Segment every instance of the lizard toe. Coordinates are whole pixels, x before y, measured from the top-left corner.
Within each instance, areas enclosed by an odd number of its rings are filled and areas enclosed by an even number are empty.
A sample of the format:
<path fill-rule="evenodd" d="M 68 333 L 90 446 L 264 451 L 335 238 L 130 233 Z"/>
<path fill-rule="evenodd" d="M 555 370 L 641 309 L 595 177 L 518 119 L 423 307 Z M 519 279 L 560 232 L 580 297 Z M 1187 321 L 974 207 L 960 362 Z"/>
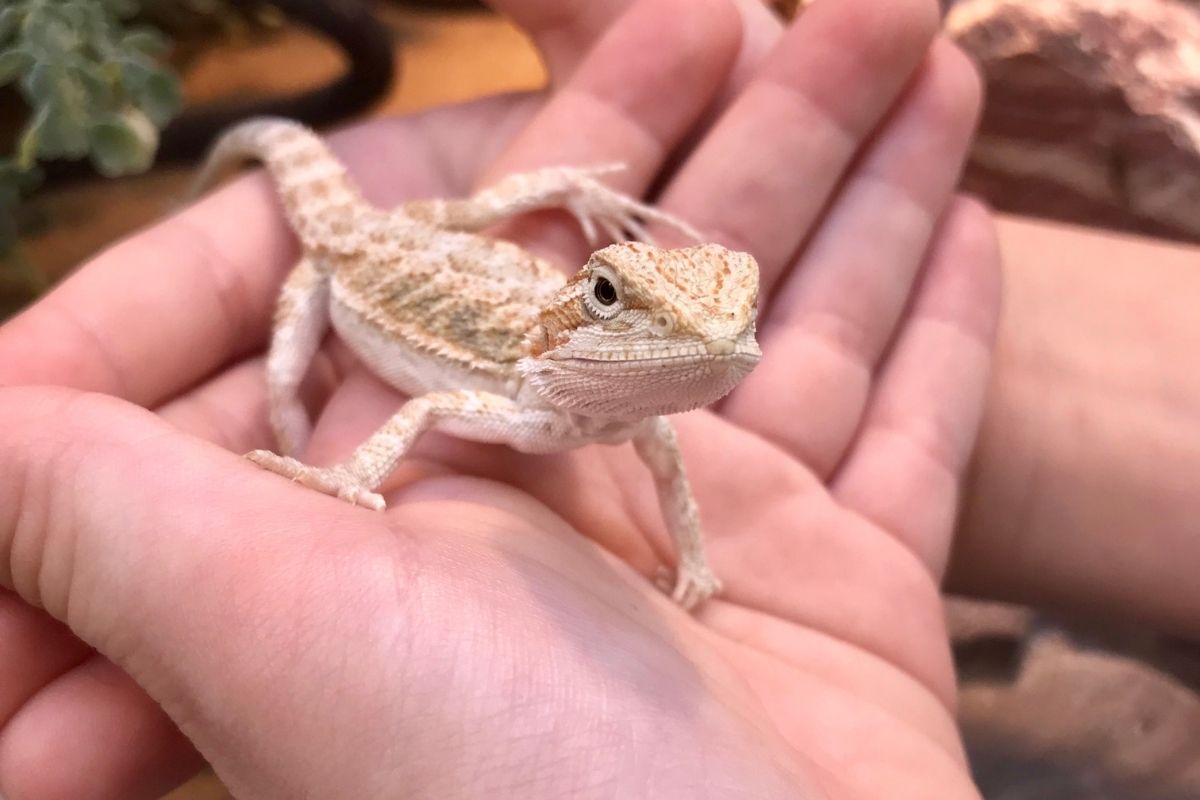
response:
<path fill-rule="evenodd" d="M 304 469 L 304 465 L 295 459 L 286 456 L 282 456 L 267 450 L 255 450 L 245 454 L 245 458 L 258 466 L 294 480 L 298 473 Z"/>
<path fill-rule="evenodd" d="M 382 496 L 354 483 L 342 483 L 337 492 L 338 497 L 356 506 L 360 506 L 375 511 L 381 511 L 386 508 L 386 504 Z"/>
<path fill-rule="evenodd" d="M 671 594 L 672 600 L 688 611 L 694 608 L 720 592 L 722 585 L 720 581 L 707 566 L 693 567 L 681 565 Z"/>

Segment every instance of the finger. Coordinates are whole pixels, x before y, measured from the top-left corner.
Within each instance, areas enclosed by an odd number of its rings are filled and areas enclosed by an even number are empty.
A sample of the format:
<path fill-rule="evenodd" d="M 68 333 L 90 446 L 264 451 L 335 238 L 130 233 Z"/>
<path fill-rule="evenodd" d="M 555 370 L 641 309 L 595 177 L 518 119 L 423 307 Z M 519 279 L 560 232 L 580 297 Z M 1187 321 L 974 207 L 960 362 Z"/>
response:
<path fill-rule="evenodd" d="M 335 136 L 334 141 L 346 140 L 346 161 L 363 183 L 366 195 L 380 202 L 391 203 L 410 198 L 465 194 L 480 184 L 480 174 L 497 174 L 496 164 L 511 141 L 525 129 L 530 118 L 541 109 L 545 93 L 537 92 L 481 99 L 467 104 L 438 108 L 414 116 L 379 121 Z M 687 152 L 710 125 L 710 119 L 736 96 L 783 30 L 779 20 L 758 0 L 733 0 L 740 17 L 741 42 L 734 65 L 725 74 L 718 102 L 710 104 L 680 149 Z M 582 4 L 574 8 L 538 0 L 510 0 L 523 6 L 533 4 L 534 12 L 557 20 L 596 14 L 611 14 L 617 17 L 632 4 L 626 1 Z M 554 85 L 559 88 L 573 75 L 579 61 L 591 55 L 601 33 L 607 33 L 613 22 L 611 18 L 598 25 L 593 20 L 583 23 L 580 48 L 567 54 L 570 59 L 569 68 L 557 71 L 550 65 Z M 555 29 L 541 17 L 519 17 L 522 26 L 532 30 L 542 47 L 541 31 Z M 405 182 L 398 186 L 395 175 L 405 175 Z M 513 164 L 512 169 L 523 169 L 529 165 Z M 575 130 L 568 138 L 583 134 Z"/>
<path fill-rule="evenodd" d="M 861 432 L 830 487 L 843 504 L 866 517 L 910 548 L 939 580 L 945 569 L 964 469 L 979 426 L 1000 302 L 999 250 L 990 213 L 972 201 L 960 200 L 951 207 L 942 224 L 911 313 L 882 372 Z"/>
<path fill-rule="evenodd" d="M 729 71 L 719 94 L 717 103 L 710 109 L 710 122 L 730 105 L 758 71 L 765 60 L 777 44 L 785 28 L 779 17 L 760 0 L 734 0 L 741 17 L 742 40 L 736 60 Z M 703 125 L 701 131 L 706 132 L 710 125 Z"/>
<path fill-rule="evenodd" d="M 274 437 L 269 424 L 263 358 L 253 358 L 239 363 L 157 409 L 158 415 L 181 431 L 238 453 L 257 448 L 274 446 Z"/>
<path fill-rule="evenodd" d="M 41 689 L 88 657 L 90 649 L 73 635 L 65 626 L 49 617 L 46 613 L 27 604 L 10 592 L 0 590 L 0 642 L 4 643 L 0 651 L 0 732 L 21 706 Z"/>
<path fill-rule="evenodd" d="M 630 4 L 633 0 L 587 0 L 583 2 L 564 2 L 560 0 L 489 0 L 489 5 L 508 16 L 534 39 L 548 69 L 552 86 L 566 81 L 596 42 Z"/>
<path fill-rule="evenodd" d="M 73 632 L 120 665 L 205 746 L 229 756 L 229 748 L 248 746 L 244 737 L 229 735 L 234 696 L 262 700 L 266 674 L 256 654 L 291 646 L 279 622 L 300 615 L 345 614 L 337 624 L 368 615 L 364 609 L 335 611 L 340 556 L 369 540 L 377 543 L 386 564 L 395 538 L 380 517 L 364 511 L 347 519 L 345 504 L 310 492 L 302 492 L 221 449 L 180 434 L 156 416 L 113 398 L 54 389 L 0 389 L 0 475 L 0 585 L 15 588 L 25 601 L 69 622 Z M 387 567 L 378 578 L 395 601 L 396 577 Z M 120 708 L 105 708 L 100 715 L 127 725 Z M 372 580 L 360 573 L 351 596 L 357 598 Z M 336 525 L 340 537 L 317 536 Z M 321 556 L 311 548 L 331 548 Z"/>
<path fill-rule="evenodd" d="M 665 192 L 661 205 L 692 223 L 718 242 L 754 253 L 762 268 L 763 296 L 767 296 L 829 200 L 860 148 L 873 134 L 919 66 L 937 29 L 937 4 L 929 0 L 911 0 L 882 4 L 869 0 L 816 4 L 786 31 L 772 53 Z"/>
<path fill-rule="evenodd" d="M 799 463 L 782 457 L 778 448 L 721 419 L 698 413 L 675 417 L 689 477 L 696 487 L 719 487 L 721 497 L 697 496 L 713 568 L 726 584 L 719 600 L 834 637 L 898 666 L 934 691 L 946 705 L 953 704 L 953 672 L 946 641 L 938 586 L 923 563 L 895 539 L 852 512 L 830 501 L 824 485 Z M 731 469 L 736 470 L 737 480 L 730 480 Z"/>
<path fill-rule="evenodd" d="M 263 358 L 250 358 L 233 366 L 157 409 L 158 415 L 184 433 L 211 442 L 236 453 L 262 448 L 274 448 L 277 444 L 269 419 L 269 403 L 266 388 L 266 370 Z M 333 358 L 319 351 L 300 389 L 301 398 L 311 417 L 315 417 L 342 379 Z"/>
<path fill-rule="evenodd" d="M 142 557 L 160 556 L 173 563 L 166 553 L 149 548 L 210 549 L 251 546 L 239 529 L 254 530 L 257 523 L 274 522 L 276 511 L 268 507 L 291 487 L 246 465 L 242 459 L 207 443 L 182 434 L 156 416 L 108 396 L 48 388 L 0 389 L 0 442 L 0 472 L 7 477 L 0 485 L 0 584 L 16 589 L 26 602 L 43 607 L 58 620 L 67 618 L 66 600 L 72 587 L 67 584 L 61 570 L 81 564 L 89 568 L 135 567 Z M 209 515 L 209 521 L 194 539 L 138 541 L 135 534 L 114 538 L 95 528 L 106 513 L 144 536 L 154 537 L 155 525 L 170 529 L 193 513 Z M 81 596 L 71 596 L 72 608 L 98 610 L 99 619 L 71 616 L 69 624 L 91 630 L 122 619 L 114 605 Z M 94 517 L 67 522 L 55 515 L 62 505 L 89 498 Z M 147 577 L 171 587 L 171 575 L 153 575 Z M 303 501 L 326 500 L 315 493 L 299 493 Z M 238 513 L 231 510 L 239 501 L 249 504 Z M 282 502 L 285 515 L 298 504 Z M 70 554 L 72 564 L 54 561 Z M 342 503 L 325 507 L 342 510 Z"/>
<path fill-rule="evenodd" d="M 503 514 L 453 495 L 412 507 L 404 517 L 358 510 L 249 467 L 226 451 L 182 435 L 150 413 L 109 397 L 52 389 L 0 390 L 0 544 L 0 584 L 14 586 L 27 602 L 41 604 L 145 687 L 241 797 L 290 796 L 300 786 L 318 796 L 338 796 L 335 780 L 377 768 L 389 758 L 416 785 L 435 785 L 441 779 L 425 770 L 434 751 L 394 760 L 396 737 L 420 743 L 426 730 L 397 730 L 398 719 L 432 720 L 458 692 L 444 683 L 462 649 L 441 647 L 445 637 L 427 635 L 448 620 L 486 615 L 502 597 L 539 620 L 549 596 L 528 596 L 556 580 L 565 589 L 594 578 L 604 562 L 594 551 L 566 542 L 566 526 L 518 492 L 503 493 L 522 513 Z M 420 706 L 415 717 L 390 709 L 391 724 L 361 725 L 383 697 Z M 303 742 L 326 742 L 327 760 L 343 770 L 309 770 Z M 465 758 L 486 757 L 488 744 L 505 734 L 502 724 L 469 743 Z M 348 661 L 346 648 L 313 646 L 332 636 L 354 643 L 361 658 Z M 329 725 L 348 724 L 353 721 L 353 735 L 331 737 Z M 635 613 L 595 599 L 584 599 L 589 608 Z M 545 548 L 565 563 L 537 567 Z M 440 725 L 433 742 L 455 735 L 451 724 Z M 608 584 L 614 591 L 626 581 L 615 571 Z M 448 494 L 461 492 L 461 481 L 446 481 Z M 491 548 L 511 542 L 511 554 Z"/>
<path fill-rule="evenodd" d="M 0 384 L 60 384 L 113 394 L 143 405 L 157 404 L 225 363 L 262 345 L 269 326 L 271 298 L 287 265 L 294 260 L 294 247 L 258 183 L 246 181 L 109 249 L 62 283 L 45 298 L 0 329 Z"/>
<path fill-rule="evenodd" d="M 630 193 L 641 193 L 713 98 L 737 52 L 741 31 L 737 11 L 727 0 L 640 0 L 613 24 L 568 81 L 552 97 L 479 180 L 484 185 L 504 175 L 541 166 L 564 164 L 585 165 L 618 161 L 630 167 L 613 180 Z M 527 242 L 556 243 L 560 253 L 565 246 L 563 230 L 570 230 L 570 242 L 578 250 L 578 233 L 571 229 L 545 231 L 547 219 L 539 219 L 536 238 L 526 225 L 517 236 Z"/>
<path fill-rule="evenodd" d="M 508 16 L 534 39 L 548 69 L 552 86 L 559 86 L 571 77 L 574 71 L 616 19 L 632 4 L 632 0 L 611 0 L 565 3 L 560 0 L 490 0 L 489 5 Z M 723 96 L 732 97 L 773 44 L 782 28 L 780 21 L 760 0 L 734 0 L 742 21 L 743 39 L 735 67 L 731 70 L 723 90 Z"/>
<path fill-rule="evenodd" d="M 94 800 L 152 800 L 160 797 L 200 769 L 203 760 L 162 710 L 128 676 L 98 655 L 79 665 L 37 693 L 0 732 L 0 790 L 8 800 L 65 800 L 84 797 Z"/>
<path fill-rule="evenodd" d="M 631 166 L 621 177 L 629 181 L 650 174 L 715 93 L 737 51 L 740 29 L 736 10 L 725 0 L 638 0 L 606 32 L 566 84 L 542 108 L 488 171 L 491 178 L 537 166 L 560 164 L 586 165 L 619 162 Z"/>
<path fill-rule="evenodd" d="M 669 159 L 667 169 L 659 176 L 658 189 L 663 186 L 711 131 L 717 118 L 735 101 L 781 38 L 784 28 L 781 19 L 761 0 L 733 0 L 741 21 L 741 43 L 735 60 L 726 73 L 716 98 L 708 107 Z"/>
<path fill-rule="evenodd" d="M 723 405 L 723 414 L 785 447 L 821 476 L 827 476 L 841 459 L 860 422 L 875 367 L 893 335 L 938 218 L 950 200 L 966 151 L 979 104 L 979 78 L 959 50 L 943 42 L 933 47 L 912 88 L 855 167 L 790 276 L 782 283 L 759 323 L 764 359 Z"/>

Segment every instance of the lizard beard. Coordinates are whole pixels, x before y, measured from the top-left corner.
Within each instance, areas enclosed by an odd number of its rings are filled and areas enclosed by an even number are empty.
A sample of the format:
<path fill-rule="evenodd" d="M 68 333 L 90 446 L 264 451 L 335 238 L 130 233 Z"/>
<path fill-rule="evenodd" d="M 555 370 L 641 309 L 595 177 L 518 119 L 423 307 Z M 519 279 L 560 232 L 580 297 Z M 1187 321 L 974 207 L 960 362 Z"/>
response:
<path fill-rule="evenodd" d="M 710 404 L 727 394 L 758 362 L 761 353 L 750 339 L 752 347 L 742 348 L 726 356 L 697 359 L 693 357 L 673 357 L 643 358 L 631 361 L 543 357 L 522 359 L 519 366 L 524 377 L 540 396 L 556 407 L 586 416 L 629 421 L 660 415 L 684 412 Z"/>

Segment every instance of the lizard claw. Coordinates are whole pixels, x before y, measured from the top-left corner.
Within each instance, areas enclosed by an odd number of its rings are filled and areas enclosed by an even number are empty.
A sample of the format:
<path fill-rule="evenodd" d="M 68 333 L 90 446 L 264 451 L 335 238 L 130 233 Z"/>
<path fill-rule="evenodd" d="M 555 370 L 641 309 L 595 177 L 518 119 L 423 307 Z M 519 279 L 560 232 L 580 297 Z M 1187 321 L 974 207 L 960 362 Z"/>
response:
<path fill-rule="evenodd" d="M 638 215 L 648 221 L 654 222 L 674 229 L 696 242 L 702 242 L 706 239 L 698 230 L 682 219 L 666 212 L 639 203 Z"/>
<path fill-rule="evenodd" d="M 577 208 L 573 205 L 569 205 L 568 210 L 576 220 L 580 226 L 589 247 L 596 247 L 599 243 L 599 237 L 596 225 L 596 221 L 587 212 Z M 609 224 L 607 220 L 601 219 L 600 223 L 610 235 Z"/>
<path fill-rule="evenodd" d="M 582 168 L 578 171 L 592 177 L 593 177 L 623 172 L 629 169 L 628 163 L 620 162 L 605 162 Z"/>
<path fill-rule="evenodd" d="M 294 458 L 283 456 L 264 450 L 257 450 L 246 454 L 246 458 L 257 465 L 305 486 L 329 495 L 337 497 L 352 504 L 378 511 L 384 510 L 386 503 L 382 497 L 357 481 L 347 470 L 341 467 L 319 468 L 306 465 Z"/>
<path fill-rule="evenodd" d="M 566 196 L 563 205 L 578 221 L 590 246 L 597 246 L 597 225 L 612 241 L 624 241 L 628 235 L 638 240 L 653 244 L 653 239 L 646 227 L 646 223 L 654 223 L 677 230 L 685 236 L 697 242 L 703 241 L 703 235 L 683 220 L 614 190 L 597 180 L 597 176 L 625 169 L 625 164 L 607 164 L 586 168 L 563 168 L 558 178 L 565 181 Z"/>
<path fill-rule="evenodd" d="M 692 567 L 681 565 L 676 575 L 666 568 L 660 569 L 655 582 L 659 589 L 670 596 L 673 601 L 684 609 L 690 611 L 721 591 L 723 585 L 707 565 Z"/>

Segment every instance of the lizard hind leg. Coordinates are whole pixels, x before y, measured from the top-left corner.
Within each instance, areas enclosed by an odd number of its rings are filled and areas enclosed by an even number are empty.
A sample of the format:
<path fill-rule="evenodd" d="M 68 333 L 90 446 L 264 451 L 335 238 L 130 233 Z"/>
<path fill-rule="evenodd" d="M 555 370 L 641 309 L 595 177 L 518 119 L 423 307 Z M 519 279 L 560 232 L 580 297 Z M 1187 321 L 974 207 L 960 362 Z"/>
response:
<path fill-rule="evenodd" d="M 288 455 L 298 454 L 307 444 L 311 431 L 311 421 L 299 394 L 300 386 L 329 326 L 329 272 L 311 257 L 305 255 L 285 280 L 278 299 L 272 338 L 267 359 L 267 384 L 270 422 L 281 452 Z"/>

